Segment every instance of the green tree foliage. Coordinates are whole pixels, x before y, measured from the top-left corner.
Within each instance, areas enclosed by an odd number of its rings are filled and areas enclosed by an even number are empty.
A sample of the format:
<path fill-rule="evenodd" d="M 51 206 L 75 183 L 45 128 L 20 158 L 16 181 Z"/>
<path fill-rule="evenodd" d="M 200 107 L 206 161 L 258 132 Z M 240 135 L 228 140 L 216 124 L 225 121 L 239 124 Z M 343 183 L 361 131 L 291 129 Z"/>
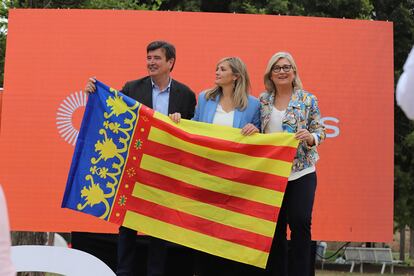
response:
<path fill-rule="evenodd" d="M 330 17 L 334 14 L 339 18 L 362 19 L 371 19 L 372 15 L 373 5 L 370 0 L 333 0 L 329 1 L 319 0 L 310 0 L 305 2 L 305 13 L 315 16 Z M 300 1 L 296 1 L 298 5 Z"/>
<path fill-rule="evenodd" d="M 394 57 L 395 77 L 398 79 L 407 56 L 414 43 L 414 0 L 408 1 L 400 1 L 376 0 L 374 3 L 374 13 L 373 18 L 377 20 L 392 21 L 394 25 Z"/>
<path fill-rule="evenodd" d="M 165 10 L 193 10 L 209 12 L 233 12 L 238 13 L 261 14 L 299 15 L 306 16 L 345 18 L 371 19 L 373 9 L 373 5 L 370 0 L 285 0 L 235 0 L 231 1 L 213 0 L 194 0 L 190 1 L 187 7 L 187 1 L 171 0 L 165 0 L 161 8 Z"/>
<path fill-rule="evenodd" d="M 163 1 L 162 0 L 148 1 L 123 0 L 84 0 L 81 8 L 94 9 L 114 9 L 135 10 L 158 10 Z"/>
<path fill-rule="evenodd" d="M 414 123 L 409 121 L 397 106 L 395 109 L 395 139 L 394 154 L 395 158 L 394 191 L 394 219 L 396 223 L 395 227 L 398 229 L 407 225 L 414 229 L 414 149 Z"/>
<path fill-rule="evenodd" d="M 169 1 L 162 1 L 165 2 L 161 5 L 160 9 L 163 10 L 168 10 L 183 11 L 187 11 L 200 12 L 201 10 L 201 0 L 189 0 L 185 1 L 177 0 L 171 0 Z"/>
<path fill-rule="evenodd" d="M 81 8 L 82 4 L 83 4 L 84 0 L 19 0 L 15 1 L 11 0 L 5 0 L 7 1 L 2 1 L 5 5 L 6 6 L 10 8 Z"/>
<path fill-rule="evenodd" d="M 396 223 L 396 228 L 400 228 L 407 225 L 414 229 L 414 123 L 409 121 L 399 107 L 395 105 L 394 112 L 394 161 L 395 165 L 394 172 L 394 219 Z M 374 3 L 374 19 L 392 21 L 394 25 L 394 75 L 396 82 L 402 72 L 402 68 L 409 52 L 413 46 L 414 42 L 414 1 L 406 1 L 402 0 L 398 1 L 376 0 Z"/>

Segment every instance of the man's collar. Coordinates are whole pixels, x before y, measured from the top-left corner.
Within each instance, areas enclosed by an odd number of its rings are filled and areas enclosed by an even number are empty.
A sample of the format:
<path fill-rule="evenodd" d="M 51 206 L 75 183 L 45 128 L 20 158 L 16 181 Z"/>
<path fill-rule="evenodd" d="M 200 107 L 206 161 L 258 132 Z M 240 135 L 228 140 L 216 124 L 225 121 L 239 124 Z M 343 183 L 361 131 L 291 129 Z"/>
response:
<path fill-rule="evenodd" d="M 169 91 L 171 86 L 172 80 L 171 76 L 169 79 L 169 82 L 167 86 L 163 91 L 167 90 L 168 89 Z M 155 87 L 159 89 L 158 85 L 154 82 L 152 78 L 150 78 L 152 86 L 153 89 Z"/>

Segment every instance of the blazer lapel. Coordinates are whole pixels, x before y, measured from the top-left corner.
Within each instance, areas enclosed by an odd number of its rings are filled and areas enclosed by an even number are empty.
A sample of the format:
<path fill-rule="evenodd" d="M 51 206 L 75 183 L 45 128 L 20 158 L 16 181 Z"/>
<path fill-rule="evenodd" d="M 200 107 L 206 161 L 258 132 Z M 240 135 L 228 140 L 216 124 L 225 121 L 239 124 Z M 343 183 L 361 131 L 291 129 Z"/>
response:
<path fill-rule="evenodd" d="M 169 100 L 168 113 L 171 114 L 177 112 L 179 112 L 180 108 L 178 107 L 180 107 L 179 102 L 180 104 L 180 92 L 174 80 L 172 80 L 171 83 L 169 95 Z"/>
<path fill-rule="evenodd" d="M 212 123 L 215 115 L 220 98 L 220 96 L 217 96 L 216 99 L 212 100 L 208 100 L 206 103 L 206 122 L 208 123 Z"/>
<path fill-rule="evenodd" d="M 264 134 L 264 131 L 267 125 L 270 120 L 274 102 L 274 94 L 270 95 L 265 95 L 261 100 L 261 118 L 262 122 L 261 126 L 261 130 Z"/>
<path fill-rule="evenodd" d="M 152 83 L 150 78 L 146 79 L 143 84 L 143 89 L 142 93 L 138 93 L 138 95 L 142 95 L 138 101 L 147 106 L 151 108 L 153 108 L 152 95 Z"/>
<path fill-rule="evenodd" d="M 242 112 L 238 109 L 236 108 L 234 111 L 233 127 L 236 128 L 242 128 L 241 124 L 244 113 L 245 112 Z"/>
<path fill-rule="evenodd" d="M 282 120 L 282 128 L 286 131 L 293 133 L 297 132 L 299 121 L 298 123 L 299 116 L 300 111 L 301 113 L 301 107 L 299 102 L 298 101 L 299 96 L 298 91 L 294 91 L 294 92 L 288 105 L 284 116 Z"/>

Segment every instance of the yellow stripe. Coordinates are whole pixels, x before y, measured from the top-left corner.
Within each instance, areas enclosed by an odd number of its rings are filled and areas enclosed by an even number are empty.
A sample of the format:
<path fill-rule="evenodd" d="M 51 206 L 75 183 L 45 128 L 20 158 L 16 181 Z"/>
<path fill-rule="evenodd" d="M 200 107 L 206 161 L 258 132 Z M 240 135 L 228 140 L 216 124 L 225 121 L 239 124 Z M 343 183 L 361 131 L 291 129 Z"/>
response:
<path fill-rule="evenodd" d="M 295 148 L 297 148 L 299 142 L 294 138 L 294 134 L 289 133 L 256 134 L 249 136 L 241 135 L 240 129 L 200 122 L 182 119 L 179 124 L 175 124 L 169 117 L 158 112 L 155 112 L 153 117 L 184 131 L 193 134 L 204 136 L 245 144 L 261 145 L 284 146 Z"/>
<path fill-rule="evenodd" d="M 148 139 L 155 142 L 165 145 L 211 160 L 228 165 L 260 172 L 267 173 L 284 177 L 288 177 L 291 171 L 292 163 L 284 161 L 271 159 L 260 157 L 254 157 L 249 155 L 214 149 L 194 144 L 183 140 L 164 131 L 154 127 L 151 128 Z"/>
<path fill-rule="evenodd" d="M 133 196 L 173 209 L 192 215 L 232 227 L 245 230 L 254 233 L 266 236 L 272 238 L 274 234 L 276 223 L 236 212 L 228 210 L 188 198 L 140 183 L 136 181 L 133 192 Z"/>
<path fill-rule="evenodd" d="M 176 164 L 151 156 L 144 154 L 141 161 L 140 168 L 159 174 L 208 190 L 245 199 L 262 203 L 277 207 L 281 206 L 283 198 L 283 193 L 265 188 L 256 186 L 249 185 L 229 180 L 208 174 L 186 167 Z"/>
<path fill-rule="evenodd" d="M 150 235 L 199 250 L 212 254 L 237 261 L 263 268 L 265 268 L 267 260 L 269 254 L 262 251 L 216 238 L 193 231 L 167 223 L 154 219 L 129 211 L 127 211 L 124 219 L 123 226 L 137 230 Z"/>

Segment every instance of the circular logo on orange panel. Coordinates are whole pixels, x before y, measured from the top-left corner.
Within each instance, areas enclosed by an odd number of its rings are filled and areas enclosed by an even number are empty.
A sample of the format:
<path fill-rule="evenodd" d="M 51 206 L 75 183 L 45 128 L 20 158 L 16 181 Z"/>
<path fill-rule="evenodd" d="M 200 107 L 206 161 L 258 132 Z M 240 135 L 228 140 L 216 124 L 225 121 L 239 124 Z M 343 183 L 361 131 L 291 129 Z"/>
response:
<path fill-rule="evenodd" d="M 63 100 L 59 107 L 57 111 L 57 115 L 56 119 L 57 129 L 61 137 L 68 143 L 74 146 L 76 143 L 79 132 L 80 127 L 82 118 L 87 101 L 87 93 L 80 91 L 71 94 Z"/>

